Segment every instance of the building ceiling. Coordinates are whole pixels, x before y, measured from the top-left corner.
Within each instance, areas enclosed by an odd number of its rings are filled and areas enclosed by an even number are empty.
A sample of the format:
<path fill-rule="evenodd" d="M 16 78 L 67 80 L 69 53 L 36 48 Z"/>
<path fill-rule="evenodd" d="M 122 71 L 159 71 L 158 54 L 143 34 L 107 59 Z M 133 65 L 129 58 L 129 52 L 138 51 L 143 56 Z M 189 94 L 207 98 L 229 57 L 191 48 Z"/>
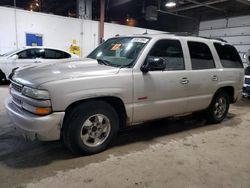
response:
<path fill-rule="evenodd" d="M 211 1 L 205 0 L 176 0 L 177 6 L 172 8 L 165 7 L 166 0 L 118 0 L 120 1 L 114 0 L 110 0 L 109 5 L 112 16 L 117 16 L 121 19 L 125 17 L 129 14 L 133 15 L 137 17 L 143 16 L 143 13 L 145 13 L 145 8 L 150 5 L 155 5 L 160 15 L 168 15 L 176 17 L 176 19 L 181 18 L 188 18 L 196 20 L 196 19 L 201 20 L 206 20 L 219 18 L 231 16 L 238 16 L 243 15 L 250 14 L 250 0 L 209 0 Z"/>
<path fill-rule="evenodd" d="M 134 20 L 133 24 L 136 26 L 169 31 L 191 31 L 195 30 L 199 21 L 215 19 L 235 16 L 250 15 L 250 0 L 180 0 L 176 0 L 177 6 L 168 9 L 165 5 L 167 0 L 106 0 L 106 16 L 105 21 L 123 24 L 129 24 L 128 20 Z M 77 4 L 77 0 L 15 0 L 18 8 L 29 10 L 31 2 L 39 1 L 41 7 L 35 11 L 39 11 L 52 14 L 67 16 L 76 16 Z M 155 10 L 158 15 L 156 20 L 152 21 L 145 20 L 145 15 L 149 6 L 156 6 Z M 93 20 L 99 20 L 100 8 L 100 0 L 93 0 Z M 14 0 L 0 0 L 0 6 L 14 6 Z"/>

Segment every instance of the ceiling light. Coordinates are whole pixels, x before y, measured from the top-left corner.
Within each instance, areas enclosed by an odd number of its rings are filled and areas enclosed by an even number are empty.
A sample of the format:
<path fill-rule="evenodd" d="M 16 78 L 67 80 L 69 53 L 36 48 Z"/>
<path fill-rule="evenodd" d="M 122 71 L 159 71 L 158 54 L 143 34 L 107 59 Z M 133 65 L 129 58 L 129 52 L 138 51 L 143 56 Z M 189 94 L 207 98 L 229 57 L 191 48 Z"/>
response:
<path fill-rule="evenodd" d="M 176 1 L 174 0 L 168 0 L 165 5 L 167 7 L 172 8 L 170 7 L 175 7 L 176 5 Z"/>

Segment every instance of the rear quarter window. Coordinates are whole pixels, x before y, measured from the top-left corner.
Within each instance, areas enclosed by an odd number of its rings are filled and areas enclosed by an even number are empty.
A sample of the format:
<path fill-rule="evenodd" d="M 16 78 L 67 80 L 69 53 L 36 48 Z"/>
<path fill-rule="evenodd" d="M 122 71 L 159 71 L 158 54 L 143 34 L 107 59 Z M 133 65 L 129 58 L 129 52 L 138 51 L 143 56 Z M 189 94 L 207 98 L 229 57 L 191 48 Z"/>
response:
<path fill-rule="evenodd" d="M 227 44 L 215 43 L 214 44 L 215 48 L 219 56 L 221 63 L 224 68 L 243 68 L 243 65 L 240 57 L 236 49 L 232 46 Z"/>

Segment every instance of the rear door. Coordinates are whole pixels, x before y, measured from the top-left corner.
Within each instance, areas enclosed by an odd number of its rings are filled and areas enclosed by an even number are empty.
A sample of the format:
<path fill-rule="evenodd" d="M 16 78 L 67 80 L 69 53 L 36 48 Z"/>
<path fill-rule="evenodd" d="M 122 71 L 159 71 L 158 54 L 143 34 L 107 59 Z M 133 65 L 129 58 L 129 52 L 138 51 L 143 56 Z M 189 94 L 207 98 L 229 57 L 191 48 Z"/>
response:
<path fill-rule="evenodd" d="M 238 52 L 237 51 L 234 47 L 228 44 L 218 43 L 220 42 L 216 42 L 215 41 L 214 46 L 219 57 L 221 64 L 223 68 L 223 72 L 221 74 L 221 84 L 226 84 L 234 87 L 234 97 L 237 98 L 241 97 L 242 90 L 242 86 L 244 75 L 244 71 L 242 62 Z M 248 88 L 248 92 L 250 93 L 250 88 Z"/>
<path fill-rule="evenodd" d="M 187 41 L 187 46 L 188 46 L 191 65 L 189 80 L 189 93 L 188 110 L 190 112 L 204 109 L 208 107 L 210 103 L 212 98 L 218 87 L 218 83 L 220 79 L 219 69 L 215 62 L 210 46 L 212 45 L 204 42 L 194 41 Z"/>
<path fill-rule="evenodd" d="M 147 57 L 159 58 L 163 58 L 166 63 L 166 67 L 164 71 L 150 71 L 146 73 L 139 71 L 133 71 L 134 81 L 134 111 L 133 122 L 135 123 L 143 121 L 155 119 L 173 115 L 185 113 L 187 111 L 188 85 L 188 70 L 186 70 L 182 46 L 180 40 L 170 39 L 166 39 L 162 40 L 158 40 L 154 45 L 150 51 Z"/>

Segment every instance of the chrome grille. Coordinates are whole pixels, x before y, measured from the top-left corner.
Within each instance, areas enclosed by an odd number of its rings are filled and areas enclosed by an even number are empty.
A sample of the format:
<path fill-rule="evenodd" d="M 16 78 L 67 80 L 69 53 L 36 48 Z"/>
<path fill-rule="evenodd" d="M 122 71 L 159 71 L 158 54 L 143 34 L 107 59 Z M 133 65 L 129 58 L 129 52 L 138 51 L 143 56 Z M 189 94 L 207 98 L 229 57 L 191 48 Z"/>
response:
<path fill-rule="evenodd" d="M 245 84 L 250 84 L 250 78 L 245 78 Z"/>
<path fill-rule="evenodd" d="M 22 91 L 23 86 L 14 82 L 12 82 L 11 85 L 12 88 L 16 91 L 21 93 Z"/>

